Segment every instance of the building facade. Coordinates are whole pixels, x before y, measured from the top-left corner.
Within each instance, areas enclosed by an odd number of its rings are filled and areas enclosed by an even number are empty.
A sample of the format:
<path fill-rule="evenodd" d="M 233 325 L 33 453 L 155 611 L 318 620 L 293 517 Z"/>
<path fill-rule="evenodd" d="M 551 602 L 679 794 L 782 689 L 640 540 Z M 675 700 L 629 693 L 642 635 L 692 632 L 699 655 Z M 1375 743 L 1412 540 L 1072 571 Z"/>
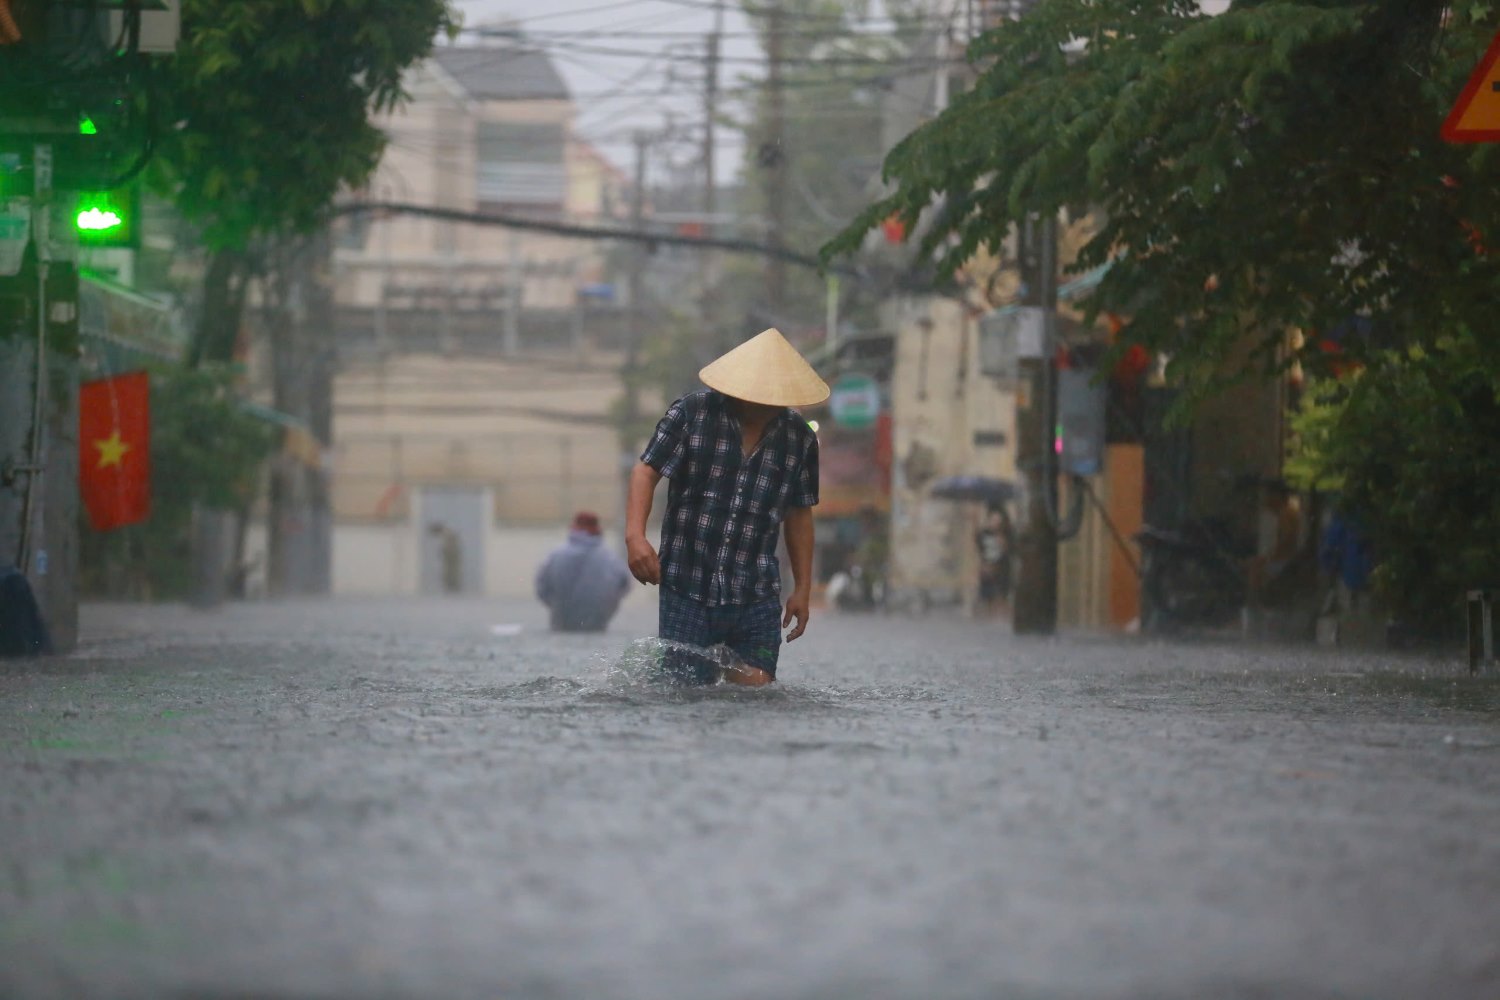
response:
<path fill-rule="evenodd" d="M 616 288 L 608 244 L 551 233 L 402 214 L 350 213 L 336 234 L 334 255 L 339 359 L 329 460 L 334 524 L 332 584 L 335 594 L 443 593 L 522 596 L 530 592 L 532 570 L 578 508 L 592 509 L 618 533 L 623 509 L 622 447 L 611 416 L 619 395 L 626 304 Z M 409 75 L 410 102 L 381 120 L 390 144 L 369 186 L 355 200 L 412 204 L 550 223 L 595 225 L 615 220 L 630 198 L 623 174 L 573 132 L 577 110 L 559 73 L 546 55 L 513 39 L 490 45 L 441 47 Z"/>

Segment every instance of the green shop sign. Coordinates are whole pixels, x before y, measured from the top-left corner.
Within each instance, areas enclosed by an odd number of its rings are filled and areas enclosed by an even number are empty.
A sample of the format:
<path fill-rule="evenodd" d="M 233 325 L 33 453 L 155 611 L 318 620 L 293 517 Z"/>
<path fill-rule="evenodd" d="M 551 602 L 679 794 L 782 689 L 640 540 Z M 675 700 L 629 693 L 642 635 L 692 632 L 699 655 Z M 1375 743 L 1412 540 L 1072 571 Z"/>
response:
<path fill-rule="evenodd" d="M 851 429 L 867 428 L 874 424 L 881 408 L 880 391 L 875 379 L 865 375 L 847 375 L 842 377 L 831 387 L 830 410 L 836 424 Z"/>

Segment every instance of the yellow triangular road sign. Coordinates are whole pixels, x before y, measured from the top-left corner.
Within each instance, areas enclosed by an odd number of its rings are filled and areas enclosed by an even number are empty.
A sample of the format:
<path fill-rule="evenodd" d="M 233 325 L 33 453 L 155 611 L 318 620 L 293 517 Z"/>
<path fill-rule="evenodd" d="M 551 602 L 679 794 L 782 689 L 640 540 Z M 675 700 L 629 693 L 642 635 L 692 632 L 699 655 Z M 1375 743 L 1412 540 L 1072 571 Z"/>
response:
<path fill-rule="evenodd" d="M 1449 142 L 1500 142 L 1500 34 L 1497 34 L 1444 122 L 1441 132 L 1442 137 Z"/>

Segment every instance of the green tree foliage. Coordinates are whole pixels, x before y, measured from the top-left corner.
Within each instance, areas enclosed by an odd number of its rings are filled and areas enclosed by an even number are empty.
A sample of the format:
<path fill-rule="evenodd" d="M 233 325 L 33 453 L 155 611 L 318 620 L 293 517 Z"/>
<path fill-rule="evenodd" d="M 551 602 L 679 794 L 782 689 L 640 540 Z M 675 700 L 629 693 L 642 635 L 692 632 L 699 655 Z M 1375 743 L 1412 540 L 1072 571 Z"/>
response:
<path fill-rule="evenodd" d="M 182 11 L 182 40 L 154 87 L 155 117 L 166 124 L 157 142 L 154 181 L 216 253 L 205 278 L 204 315 L 193 358 L 227 359 L 242 304 L 243 251 L 255 236 L 309 231 L 319 223 L 340 187 L 360 185 L 376 167 L 386 139 L 370 120 L 371 113 L 392 108 L 402 99 L 402 71 L 429 52 L 437 33 L 456 29 L 456 16 L 445 0 L 184 0 Z"/>
<path fill-rule="evenodd" d="M 1407 619 L 1436 627 L 1454 626 L 1465 589 L 1500 585 L 1500 392 L 1500 375 L 1471 338 L 1444 338 L 1437 344 L 1383 356 L 1358 374 L 1318 383 L 1295 420 L 1298 444 L 1287 470 L 1301 488 L 1340 491 L 1335 503 L 1355 516 L 1372 540 L 1378 563 L 1375 582 L 1395 611 Z"/>
<path fill-rule="evenodd" d="M 1440 141 L 1439 125 L 1500 22 L 1493 6 L 1428 0 L 1238 0 L 1221 16 L 1205 16 L 1193 0 L 1042 0 L 1024 19 L 1004 24 L 974 42 L 969 56 L 981 71 L 975 86 L 895 148 L 884 164 L 891 191 L 824 249 L 828 255 L 854 251 L 867 231 L 893 213 L 928 225 L 921 246 L 949 273 L 981 248 L 993 248 L 1025 216 L 1072 207 L 1094 210 L 1102 223 L 1077 265 L 1115 263 L 1087 305 L 1131 318 L 1125 338 L 1168 353 L 1179 376 L 1204 378 L 1219 370 L 1247 335 L 1260 339 L 1260 358 L 1270 359 L 1288 326 L 1327 331 L 1354 315 L 1377 315 L 1397 342 L 1415 342 L 1492 323 L 1500 258 L 1475 249 L 1485 238 L 1500 243 L 1500 203 L 1492 196 L 1498 158 L 1494 147 L 1457 147 Z M 1377 350 L 1388 343 L 1347 343 L 1352 351 Z"/>
<path fill-rule="evenodd" d="M 159 142 L 157 156 L 177 208 L 201 226 L 210 248 L 243 247 L 251 235 L 287 227 L 304 232 L 316 225 L 340 186 L 361 183 L 376 166 L 386 140 L 370 121 L 371 112 L 392 109 L 402 97 L 401 73 L 428 52 L 437 33 L 455 27 L 454 15 L 442 0 L 185 0 L 180 48 L 168 61 L 161 116 L 172 125 Z"/>
<path fill-rule="evenodd" d="M 194 507 L 241 512 L 250 504 L 260 466 L 278 440 L 276 428 L 244 411 L 235 394 L 230 366 L 210 365 L 192 370 L 172 365 L 153 371 L 151 379 L 151 513 L 148 521 L 103 533 L 82 527 L 82 587 L 90 592 L 110 595 L 164 599 L 188 597 L 192 588 L 191 530 Z"/>

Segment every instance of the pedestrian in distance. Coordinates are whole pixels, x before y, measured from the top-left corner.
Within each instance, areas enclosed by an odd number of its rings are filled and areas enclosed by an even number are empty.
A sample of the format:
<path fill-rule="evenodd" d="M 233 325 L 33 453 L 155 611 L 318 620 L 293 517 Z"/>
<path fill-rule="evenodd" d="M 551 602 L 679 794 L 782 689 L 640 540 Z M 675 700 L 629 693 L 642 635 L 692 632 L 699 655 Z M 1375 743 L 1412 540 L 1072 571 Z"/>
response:
<path fill-rule="evenodd" d="M 818 501 L 818 445 L 815 433 L 793 407 L 819 404 L 831 390 L 780 332 L 772 327 L 735 348 L 699 371 L 706 388 L 685 395 L 669 406 L 631 473 L 627 507 L 626 541 L 630 572 L 642 583 L 660 586 L 659 637 L 670 643 L 727 650 L 727 661 L 689 654 L 677 645 L 668 649 L 665 665 L 670 672 L 704 684 L 721 680 L 759 686 L 775 679 L 783 629 L 795 622 L 785 641 L 800 638 L 809 621 L 814 535 L 812 508 Z M 659 553 L 646 537 L 646 527 L 658 482 L 670 480 Z M 793 586 L 783 608 L 777 544 L 784 530 Z"/>
<path fill-rule="evenodd" d="M 1252 605 L 1259 606 L 1286 602 L 1295 591 L 1291 576 L 1303 548 L 1305 521 L 1299 497 L 1285 480 L 1274 478 L 1261 481 L 1262 505 L 1258 522 L 1257 553 L 1248 560 L 1248 591 Z"/>
<path fill-rule="evenodd" d="M 438 541 L 438 554 L 443 592 L 450 594 L 458 594 L 463 588 L 462 545 L 457 532 L 447 524 L 435 522 L 429 525 L 429 534 Z"/>
<path fill-rule="evenodd" d="M 977 611 L 983 614 L 993 614 L 1011 597 L 1011 556 L 1014 545 L 1014 532 L 1008 516 L 1001 505 L 989 505 L 986 510 L 975 536 L 979 562 Z"/>
<path fill-rule="evenodd" d="M 536 573 L 535 590 L 537 597 L 549 609 L 551 630 L 561 632 L 599 632 L 607 629 L 630 585 L 631 575 L 623 560 L 604 545 L 599 518 L 591 511 L 578 511 L 572 520 L 566 541 L 548 555 Z"/>
<path fill-rule="evenodd" d="M 1332 577 L 1332 584 L 1323 608 L 1324 612 L 1336 611 L 1347 614 L 1366 610 L 1370 577 L 1374 565 L 1371 544 L 1357 519 L 1335 505 L 1329 516 L 1319 547 L 1319 565 Z"/>

